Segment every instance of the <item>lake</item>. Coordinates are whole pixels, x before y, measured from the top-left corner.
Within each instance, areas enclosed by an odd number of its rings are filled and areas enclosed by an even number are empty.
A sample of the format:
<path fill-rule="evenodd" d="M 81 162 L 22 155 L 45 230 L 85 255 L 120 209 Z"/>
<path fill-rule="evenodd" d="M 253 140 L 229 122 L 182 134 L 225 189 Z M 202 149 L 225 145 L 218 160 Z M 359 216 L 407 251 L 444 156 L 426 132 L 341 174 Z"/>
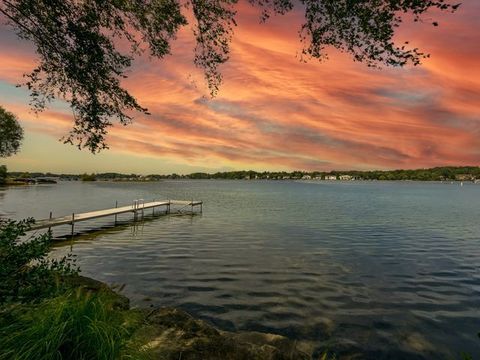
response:
<path fill-rule="evenodd" d="M 125 284 L 124 293 L 138 306 L 164 305 L 179 307 L 226 330 L 252 330 L 277 333 L 311 343 L 318 353 L 326 349 L 345 355 L 360 353 L 359 359 L 459 359 L 461 351 L 470 352 L 474 358 L 480 358 L 480 256 L 480 185 L 407 182 L 237 181 L 206 180 L 202 181 L 172 181 L 150 183 L 76 182 L 0 189 L 0 214 L 17 219 L 27 217 L 46 218 L 51 210 L 55 216 L 112 207 L 117 202 L 130 205 L 134 199 L 192 199 L 204 201 L 203 214 L 192 216 L 165 216 L 85 234 L 75 240 L 72 247 L 84 275 L 112 284 Z M 77 224 L 79 230 L 111 224 L 112 218 Z M 70 241 L 54 248 L 53 256 L 60 256 L 70 251 Z M 69 233 L 69 227 L 55 231 Z M 132 215 L 122 215 L 123 220 Z"/>

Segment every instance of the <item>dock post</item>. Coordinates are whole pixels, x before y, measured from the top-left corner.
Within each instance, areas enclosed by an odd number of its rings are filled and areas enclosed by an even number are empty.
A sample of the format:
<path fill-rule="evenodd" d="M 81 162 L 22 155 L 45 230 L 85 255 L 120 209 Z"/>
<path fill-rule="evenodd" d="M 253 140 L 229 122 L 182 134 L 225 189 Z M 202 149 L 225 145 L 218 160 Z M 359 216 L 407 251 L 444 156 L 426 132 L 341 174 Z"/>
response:
<path fill-rule="evenodd" d="M 50 211 L 49 218 L 50 222 L 52 218 L 52 211 Z M 48 232 L 51 232 L 51 227 L 49 227 L 48 230 Z"/>
<path fill-rule="evenodd" d="M 136 200 L 135 199 L 133 204 L 134 212 L 134 221 L 137 221 L 137 215 L 138 201 Z"/>
<path fill-rule="evenodd" d="M 171 211 L 170 206 L 171 201 L 169 200 L 168 204 L 167 205 L 167 209 L 166 213 L 169 214 L 170 214 L 170 209 Z"/>
<path fill-rule="evenodd" d="M 71 236 L 73 240 L 74 234 L 74 229 L 75 217 L 73 212 L 72 215 L 71 230 Z"/>
<path fill-rule="evenodd" d="M 193 215 L 194 206 L 193 204 L 194 200 L 192 198 L 191 203 L 191 211 Z"/>
<path fill-rule="evenodd" d="M 154 216 L 154 205 L 152 208 L 152 216 Z M 152 202 L 153 204 L 155 201 L 155 199 L 153 199 Z"/>
<path fill-rule="evenodd" d="M 200 213 L 203 213 L 203 201 L 201 201 L 200 204 Z"/>
<path fill-rule="evenodd" d="M 144 199 L 140 199 L 142 200 L 142 221 L 144 218 L 144 212 L 145 200 Z"/>
<path fill-rule="evenodd" d="M 114 219 L 115 217 L 114 223 L 116 227 L 117 224 L 117 214 L 115 214 Z M 115 206 L 116 209 L 118 206 L 118 201 L 116 201 Z"/>

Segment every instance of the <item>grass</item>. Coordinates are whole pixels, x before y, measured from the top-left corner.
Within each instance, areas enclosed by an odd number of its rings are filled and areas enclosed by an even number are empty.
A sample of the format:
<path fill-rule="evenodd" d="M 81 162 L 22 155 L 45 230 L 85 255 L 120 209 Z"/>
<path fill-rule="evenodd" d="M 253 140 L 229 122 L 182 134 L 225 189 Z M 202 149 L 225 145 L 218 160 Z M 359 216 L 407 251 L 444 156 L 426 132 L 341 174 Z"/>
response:
<path fill-rule="evenodd" d="M 35 359 L 39 360 L 66 359 L 78 360 L 97 359 L 101 360 L 118 359 L 147 359 L 148 355 L 132 338 L 134 331 L 141 325 L 143 317 L 138 312 L 116 309 L 110 295 L 102 292 L 94 294 L 83 291 L 76 291 L 44 301 L 37 305 L 13 305 L 0 314 L 0 360 L 26 360 Z"/>

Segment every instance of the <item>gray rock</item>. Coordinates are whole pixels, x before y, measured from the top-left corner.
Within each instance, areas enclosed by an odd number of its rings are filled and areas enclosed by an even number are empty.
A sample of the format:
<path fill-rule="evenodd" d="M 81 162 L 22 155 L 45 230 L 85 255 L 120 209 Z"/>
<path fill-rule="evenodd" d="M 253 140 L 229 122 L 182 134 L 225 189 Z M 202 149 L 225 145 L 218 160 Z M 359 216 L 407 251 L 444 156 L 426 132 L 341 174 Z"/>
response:
<path fill-rule="evenodd" d="M 296 343 L 280 335 L 251 332 L 234 333 L 220 331 L 203 321 L 194 318 L 182 310 L 171 308 L 159 308 L 147 315 L 145 326 L 139 330 L 139 336 L 144 344 L 144 348 L 149 350 L 154 354 L 154 358 L 170 360 L 198 360 L 202 359 L 221 360 L 297 360 L 311 359 L 311 354 L 300 350 Z"/>

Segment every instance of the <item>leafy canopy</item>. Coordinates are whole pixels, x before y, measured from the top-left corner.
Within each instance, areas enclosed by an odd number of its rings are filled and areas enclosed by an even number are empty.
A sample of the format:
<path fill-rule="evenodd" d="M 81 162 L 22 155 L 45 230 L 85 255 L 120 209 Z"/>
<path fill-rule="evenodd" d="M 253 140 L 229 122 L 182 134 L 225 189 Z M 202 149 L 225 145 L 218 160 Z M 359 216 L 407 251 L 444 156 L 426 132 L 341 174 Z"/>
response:
<path fill-rule="evenodd" d="M 17 153 L 21 145 L 23 138 L 23 130 L 19 124 L 15 115 L 10 112 L 6 111 L 3 107 L 0 106 L 0 157 L 7 157 Z"/>
<path fill-rule="evenodd" d="M 6 183 L 7 175 L 7 167 L 4 165 L 0 165 L 0 185 L 2 185 Z"/>
<path fill-rule="evenodd" d="M 38 56 L 38 65 L 26 78 L 25 84 L 31 92 L 33 109 L 42 111 L 50 100 L 60 98 L 69 102 L 74 112 L 74 127 L 64 141 L 95 152 L 106 148 L 105 135 L 115 119 L 125 125 L 132 121 L 134 112 L 149 113 L 120 83 L 135 57 L 147 51 L 152 57 L 161 58 L 170 53 L 170 45 L 179 29 L 187 24 L 186 12 L 191 10 L 196 41 L 194 65 L 204 70 L 206 80 L 213 97 L 217 92 L 222 80 L 219 66 L 228 60 L 235 21 L 237 0 L 0 0 L 0 12 L 20 37 L 34 43 Z M 303 55 L 308 58 L 325 59 L 330 46 L 353 55 L 353 59 L 373 66 L 384 64 L 393 66 L 416 65 L 427 55 L 416 48 L 408 48 L 407 44 L 396 45 L 393 40 L 395 29 L 402 23 L 403 15 L 411 15 L 416 22 L 429 10 L 455 11 L 459 5 L 446 0 L 247 0 L 251 5 L 261 8 L 261 20 L 265 21 L 273 14 L 285 14 L 297 7 L 304 12 L 304 22 L 299 33 L 304 46 Z"/>

